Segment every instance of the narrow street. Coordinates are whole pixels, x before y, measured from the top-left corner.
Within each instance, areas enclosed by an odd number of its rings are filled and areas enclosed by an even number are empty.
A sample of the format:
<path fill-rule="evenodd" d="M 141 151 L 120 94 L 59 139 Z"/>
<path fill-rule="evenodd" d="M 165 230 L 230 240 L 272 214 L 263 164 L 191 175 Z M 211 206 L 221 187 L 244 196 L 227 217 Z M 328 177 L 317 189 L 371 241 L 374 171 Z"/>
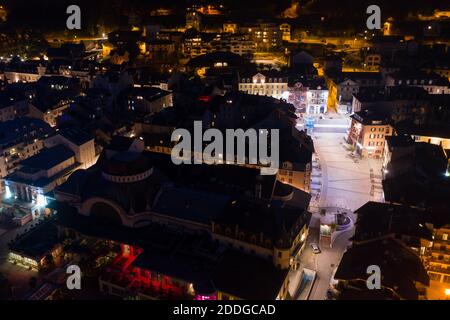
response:
<path fill-rule="evenodd" d="M 13 297 L 16 299 L 20 299 L 30 290 L 29 285 L 29 279 L 38 275 L 37 271 L 29 270 L 25 268 L 11 263 L 7 260 L 9 252 L 8 243 L 16 238 L 16 236 L 23 233 L 34 225 L 38 221 L 36 220 L 24 226 L 11 229 L 1 229 L 4 231 L 0 236 L 0 272 L 8 279 L 12 286 L 13 292 Z"/>
<path fill-rule="evenodd" d="M 310 243 L 320 244 L 319 238 L 320 218 L 320 209 L 325 209 L 328 213 L 333 213 L 345 211 L 350 219 L 355 222 L 357 217 L 352 213 L 368 201 L 380 201 L 382 197 L 381 186 L 381 160 L 375 159 L 361 159 L 351 156 L 351 152 L 347 150 L 347 146 L 344 139 L 346 131 L 342 129 L 343 119 L 330 120 L 326 119 L 327 126 L 315 128 L 312 135 L 316 152 L 313 161 L 311 192 L 312 198 L 310 209 L 313 214 L 310 225 L 310 230 L 305 249 L 300 257 L 301 263 L 299 270 L 306 268 L 316 271 L 316 280 L 309 296 L 309 300 L 321 300 L 326 299 L 326 294 L 330 285 L 330 281 L 349 243 L 348 239 L 354 234 L 354 226 L 338 235 L 334 240 L 332 248 L 320 246 L 321 254 L 313 254 Z M 293 276 L 298 276 L 302 271 L 297 271 Z M 337 123 L 335 127 L 332 122 Z"/>

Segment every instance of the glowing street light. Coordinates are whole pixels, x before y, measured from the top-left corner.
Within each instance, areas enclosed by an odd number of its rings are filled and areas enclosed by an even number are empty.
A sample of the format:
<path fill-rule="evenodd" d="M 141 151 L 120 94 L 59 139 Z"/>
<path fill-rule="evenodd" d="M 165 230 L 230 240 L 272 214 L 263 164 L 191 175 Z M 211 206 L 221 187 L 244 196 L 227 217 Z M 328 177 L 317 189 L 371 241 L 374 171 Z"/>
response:
<path fill-rule="evenodd" d="M 47 201 L 45 196 L 41 194 L 38 194 L 37 197 L 36 201 L 36 205 L 39 207 L 43 207 L 47 205 Z"/>

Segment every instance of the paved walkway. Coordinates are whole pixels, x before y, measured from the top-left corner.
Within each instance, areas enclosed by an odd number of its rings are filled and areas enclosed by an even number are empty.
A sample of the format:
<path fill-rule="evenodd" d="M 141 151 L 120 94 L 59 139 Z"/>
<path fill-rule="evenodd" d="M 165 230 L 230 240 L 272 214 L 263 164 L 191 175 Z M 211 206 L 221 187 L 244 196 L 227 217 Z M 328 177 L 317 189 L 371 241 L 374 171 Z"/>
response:
<path fill-rule="evenodd" d="M 354 211 L 363 205 L 368 201 L 380 201 L 382 196 L 381 191 L 381 160 L 373 159 L 363 159 L 351 158 L 351 153 L 345 149 L 344 134 L 336 133 L 317 133 L 313 136 L 316 153 L 320 162 L 322 174 L 322 193 L 320 197 L 320 207 L 337 207 L 344 208 Z"/>
<path fill-rule="evenodd" d="M 326 208 L 327 212 L 336 212 L 338 208 L 348 209 L 348 215 L 353 221 L 357 221 L 353 212 L 369 201 L 380 201 L 382 196 L 381 191 L 381 160 L 365 159 L 358 159 L 351 156 L 351 152 L 346 149 L 343 133 L 315 132 L 313 137 L 316 153 L 316 158 L 313 165 L 312 181 L 313 189 L 312 193 L 314 198 L 311 209 L 314 214 L 310 226 L 310 234 L 307 245 L 309 247 L 311 242 L 319 243 L 319 208 Z M 330 285 L 330 281 L 349 243 L 348 239 L 354 234 L 354 226 L 336 236 L 332 248 L 321 247 L 322 252 L 318 254 L 311 254 L 309 250 L 305 250 L 305 254 L 301 257 L 304 267 L 316 270 L 317 274 L 316 281 L 310 296 L 310 300 L 322 300 L 326 298 L 326 293 Z"/>

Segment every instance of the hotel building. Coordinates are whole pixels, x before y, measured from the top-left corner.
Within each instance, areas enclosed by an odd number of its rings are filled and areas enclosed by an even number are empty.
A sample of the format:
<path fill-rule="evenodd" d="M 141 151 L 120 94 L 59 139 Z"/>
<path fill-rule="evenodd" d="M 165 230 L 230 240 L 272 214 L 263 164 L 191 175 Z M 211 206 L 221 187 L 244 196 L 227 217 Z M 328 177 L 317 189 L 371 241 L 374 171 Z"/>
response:
<path fill-rule="evenodd" d="M 249 94 L 269 96 L 278 99 L 287 96 L 288 88 L 288 81 L 287 76 L 279 72 L 275 71 L 269 71 L 265 72 L 259 72 L 253 75 L 241 75 L 239 83 L 239 91 L 245 92 Z"/>

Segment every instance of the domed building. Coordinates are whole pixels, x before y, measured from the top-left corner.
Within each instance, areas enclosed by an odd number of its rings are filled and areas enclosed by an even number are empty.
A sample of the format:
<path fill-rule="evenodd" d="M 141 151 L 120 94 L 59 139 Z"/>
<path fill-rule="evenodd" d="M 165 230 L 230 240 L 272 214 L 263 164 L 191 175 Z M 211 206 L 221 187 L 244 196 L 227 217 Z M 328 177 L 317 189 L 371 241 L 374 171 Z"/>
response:
<path fill-rule="evenodd" d="M 135 141 L 131 139 L 129 148 L 123 148 L 111 149 L 111 146 L 101 155 L 95 167 L 91 170 L 79 170 L 70 176 L 66 184 L 63 185 L 54 193 L 58 201 L 69 201 L 77 207 L 79 213 L 86 216 L 94 216 L 106 223 L 136 227 L 149 224 L 150 218 L 146 219 L 146 215 L 151 209 L 156 196 L 160 190 L 165 178 L 158 173 L 156 174 L 150 161 L 141 151 L 139 147 L 132 148 Z"/>
<path fill-rule="evenodd" d="M 207 300 L 220 299 L 283 299 L 288 296 L 289 280 L 289 270 L 299 268 L 298 257 L 306 242 L 311 214 L 307 212 L 310 195 L 289 185 L 280 184 L 274 176 L 261 176 L 258 168 L 245 168 L 237 166 L 219 166 L 195 165 L 177 166 L 171 162 L 170 156 L 144 151 L 144 140 L 122 137 L 114 137 L 111 143 L 103 152 L 94 167 L 74 172 L 67 181 L 55 190 L 57 219 L 62 234 L 76 241 L 83 239 L 96 239 L 115 249 L 113 260 L 99 276 L 99 290 L 104 293 L 124 297 L 135 295 L 145 299 L 167 298 Z"/>

